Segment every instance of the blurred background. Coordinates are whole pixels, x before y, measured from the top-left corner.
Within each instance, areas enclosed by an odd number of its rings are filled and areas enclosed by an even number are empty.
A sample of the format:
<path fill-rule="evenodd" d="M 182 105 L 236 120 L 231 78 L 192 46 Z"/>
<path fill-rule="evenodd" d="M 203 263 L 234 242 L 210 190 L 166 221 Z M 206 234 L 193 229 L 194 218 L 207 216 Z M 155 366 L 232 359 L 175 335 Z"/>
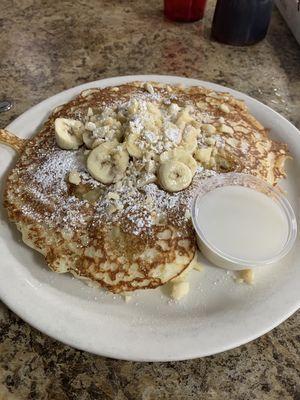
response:
<path fill-rule="evenodd" d="M 53 2 L 49 0 L 17 0 L 5 2 L 0 18 L 1 30 L 0 54 L 1 96 L 14 99 L 15 107 L 10 114 L 1 115 L 2 126 L 6 124 L 30 106 L 64 89 L 86 82 L 118 75 L 155 73 L 180 75 L 207 80 L 229 86 L 266 102 L 292 120 L 296 124 L 300 122 L 296 112 L 300 105 L 296 99 L 300 89 L 300 54 L 299 46 L 278 11 L 274 9 L 268 34 L 264 40 L 256 45 L 247 47 L 234 47 L 218 43 L 210 39 L 213 12 L 215 7 L 215 0 L 208 0 L 204 19 L 194 23 L 185 23 L 173 22 L 163 16 L 163 2 L 159 0 L 85 0 Z"/>

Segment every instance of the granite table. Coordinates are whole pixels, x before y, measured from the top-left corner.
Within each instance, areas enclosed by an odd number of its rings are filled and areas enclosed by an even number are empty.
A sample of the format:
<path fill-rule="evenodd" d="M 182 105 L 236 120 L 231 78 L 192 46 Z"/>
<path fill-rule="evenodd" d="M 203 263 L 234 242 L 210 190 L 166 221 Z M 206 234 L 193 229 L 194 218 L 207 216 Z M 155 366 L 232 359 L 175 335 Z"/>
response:
<path fill-rule="evenodd" d="M 88 0 L 54 2 L 49 0 L 7 0 L 1 2 L 0 27 L 0 97 L 13 99 L 14 109 L 0 115 L 0 126 L 3 127 L 31 106 L 52 95 L 65 89 L 85 82 L 118 75 L 151 73 L 181 75 L 210 81 L 232 87 L 258 99 L 278 111 L 300 128 L 300 49 L 278 12 L 274 10 L 267 38 L 259 44 L 249 47 L 234 47 L 218 44 L 210 39 L 210 27 L 215 2 L 209 0 L 205 20 L 189 24 L 172 23 L 164 19 L 160 0 Z M 300 399 L 300 314 L 295 314 L 271 332 L 248 344 L 227 352 L 206 358 L 182 362 L 154 363 L 140 363 L 112 360 L 79 351 L 58 342 L 33 329 L 1 304 L 0 309 L 0 399 L 86 400 L 97 399 L 140 400 L 165 399 L 241 399 L 245 400 Z"/>

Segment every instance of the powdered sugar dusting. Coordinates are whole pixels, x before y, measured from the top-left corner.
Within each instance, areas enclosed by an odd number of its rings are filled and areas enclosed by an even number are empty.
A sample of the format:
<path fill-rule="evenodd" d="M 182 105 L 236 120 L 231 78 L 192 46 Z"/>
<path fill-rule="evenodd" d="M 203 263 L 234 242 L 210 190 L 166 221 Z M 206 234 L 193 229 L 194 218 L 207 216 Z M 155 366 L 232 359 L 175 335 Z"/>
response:
<path fill-rule="evenodd" d="M 140 135 L 143 139 L 140 144 L 146 155 L 143 159 L 131 161 L 126 174 L 120 182 L 106 186 L 93 179 L 87 170 L 86 163 L 87 155 L 84 148 L 74 151 L 67 151 L 57 148 L 53 137 L 49 138 L 50 148 L 39 148 L 36 152 L 36 160 L 22 171 L 24 178 L 29 184 L 21 190 L 20 195 L 24 195 L 31 200 L 22 202 L 21 210 L 24 215 L 36 221 L 44 223 L 50 226 L 79 227 L 100 223 L 121 224 L 123 228 L 135 235 L 150 235 L 154 227 L 169 218 L 177 225 L 184 227 L 187 223 L 186 211 L 189 207 L 199 179 L 211 174 L 209 171 L 203 171 L 203 167 L 199 166 L 191 186 L 182 192 L 169 193 L 160 188 L 152 168 L 156 155 L 176 146 L 182 141 L 182 133 L 187 122 L 182 122 L 184 117 L 188 120 L 195 118 L 195 111 L 190 104 L 186 109 L 175 104 L 176 96 L 170 92 L 167 96 L 151 88 L 150 92 L 140 92 L 132 99 L 124 101 L 115 100 L 113 105 L 103 104 L 99 115 L 89 108 L 85 115 L 79 110 L 72 110 L 74 116 L 84 121 L 87 131 L 90 131 L 93 139 L 101 138 L 105 140 L 108 135 L 119 138 L 125 134 L 125 138 L 132 133 Z M 69 171 L 75 171 L 79 174 L 82 185 L 86 191 L 99 188 L 99 199 L 93 203 L 75 194 L 72 185 L 68 180 Z M 128 125 L 122 127 L 122 121 L 128 119 Z M 162 108 L 156 107 L 159 102 Z"/>
<path fill-rule="evenodd" d="M 42 148 L 38 153 L 36 162 L 29 165 L 23 173 L 28 185 L 22 187 L 23 194 L 31 201 L 22 203 L 21 209 L 25 216 L 29 217 L 35 221 L 44 223 L 50 226 L 64 225 L 69 226 L 77 226 L 86 223 L 86 201 L 81 201 L 73 195 L 69 195 L 69 185 L 67 179 L 68 175 L 71 170 L 79 171 L 82 181 L 94 188 L 100 184 L 92 179 L 85 167 L 85 158 L 82 150 L 71 152 L 55 148 L 56 149 L 46 152 Z"/>

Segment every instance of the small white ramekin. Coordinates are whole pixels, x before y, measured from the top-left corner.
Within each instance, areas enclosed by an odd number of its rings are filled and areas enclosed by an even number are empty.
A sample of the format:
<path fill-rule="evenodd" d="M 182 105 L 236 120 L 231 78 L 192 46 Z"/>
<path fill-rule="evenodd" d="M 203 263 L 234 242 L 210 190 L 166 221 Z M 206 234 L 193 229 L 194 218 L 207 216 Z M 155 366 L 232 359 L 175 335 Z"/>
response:
<path fill-rule="evenodd" d="M 292 248 L 295 242 L 297 235 L 297 224 L 294 212 L 287 198 L 278 190 L 261 179 L 254 176 L 242 173 L 228 173 L 216 175 L 204 180 L 199 186 L 195 197 L 192 204 L 192 221 L 197 235 L 198 247 L 205 257 L 215 265 L 226 269 L 237 270 L 250 269 L 266 265 L 276 264 L 286 256 Z M 288 233 L 286 241 L 281 251 L 275 254 L 270 258 L 262 260 L 256 260 L 237 258 L 225 253 L 216 247 L 212 241 L 209 242 L 203 233 L 197 219 L 197 204 L 205 194 L 216 189 L 225 186 L 243 186 L 263 193 L 269 196 L 279 205 L 287 219 L 288 225 Z"/>

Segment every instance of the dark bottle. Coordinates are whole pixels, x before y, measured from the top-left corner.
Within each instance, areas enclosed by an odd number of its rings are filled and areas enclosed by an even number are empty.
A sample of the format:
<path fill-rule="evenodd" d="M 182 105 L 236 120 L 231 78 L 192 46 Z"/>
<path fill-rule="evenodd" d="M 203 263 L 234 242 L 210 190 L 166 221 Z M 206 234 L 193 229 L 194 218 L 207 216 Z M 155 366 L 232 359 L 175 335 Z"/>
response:
<path fill-rule="evenodd" d="M 267 32 L 272 12 L 273 0 L 218 0 L 213 18 L 212 33 L 213 38 L 220 42 L 235 45 L 250 45 L 258 42 L 264 38 Z"/>

